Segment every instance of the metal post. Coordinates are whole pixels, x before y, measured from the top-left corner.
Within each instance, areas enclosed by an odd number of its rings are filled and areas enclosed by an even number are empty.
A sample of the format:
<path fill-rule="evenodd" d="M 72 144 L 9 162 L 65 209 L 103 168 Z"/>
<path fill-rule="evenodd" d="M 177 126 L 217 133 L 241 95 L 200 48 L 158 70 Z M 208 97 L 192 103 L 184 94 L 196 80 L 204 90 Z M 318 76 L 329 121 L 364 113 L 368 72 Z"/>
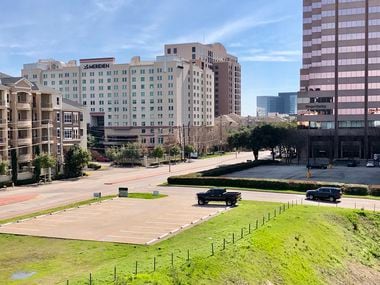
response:
<path fill-rule="evenodd" d="M 274 217 L 276 217 L 276 208 L 274 211 Z"/>
<path fill-rule="evenodd" d="M 174 266 L 174 255 L 175 254 L 171 253 L 171 265 Z"/>
<path fill-rule="evenodd" d="M 235 236 L 233 232 L 232 234 L 232 242 L 234 245 L 235 241 Z"/>
<path fill-rule="evenodd" d="M 288 210 L 290 206 L 289 200 L 288 203 Z M 293 201 L 292 202 L 293 204 Z"/>
<path fill-rule="evenodd" d="M 187 261 L 191 260 L 190 259 L 190 252 L 188 248 L 187 253 Z"/>
<path fill-rule="evenodd" d="M 92 274 L 90 272 L 89 280 L 89 284 L 92 285 Z"/>
<path fill-rule="evenodd" d="M 226 241 L 224 237 L 223 242 L 223 250 L 225 250 L 226 246 Z"/>
<path fill-rule="evenodd" d="M 214 253 L 214 245 L 215 244 L 211 243 L 211 254 L 213 257 Z"/>
<path fill-rule="evenodd" d="M 69 280 L 67 280 L 66 285 L 69 285 Z"/>
<path fill-rule="evenodd" d="M 241 240 L 243 238 L 244 234 L 244 228 L 241 228 Z"/>
<path fill-rule="evenodd" d="M 263 216 L 262 226 L 263 224 L 264 226 L 265 220 L 265 216 Z"/>
<path fill-rule="evenodd" d="M 171 171 L 171 149 L 169 146 L 169 174 Z"/>
<path fill-rule="evenodd" d="M 114 268 L 114 281 L 116 281 L 117 272 L 116 265 Z"/>
<path fill-rule="evenodd" d="M 249 235 L 251 232 L 251 224 L 249 224 L 248 231 Z"/>
<path fill-rule="evenodd" d="M 156 271 L 156 257 L 154 257 L 154 259 L 153 270 Z"/>
<path fill-rule="evenodd" d="M 137 276 L 138 270 L 138 261 L 136 261 L 135 266 L 135 273 Z"/>
<path fill-rule="evenodd" d="M 50 134 L 50 122 L 49 120 L 47 128 L 48 140 L 48 154 L 50 157 L 51 153 L 51 149 Z M 48 181 L 51 181 L 51 168 L 49 165 L 48 172 Z"/>
<path fill-rule="evenodd" d="M 258 218 L 256 221 L 256 231 L 258 228 Z"/>

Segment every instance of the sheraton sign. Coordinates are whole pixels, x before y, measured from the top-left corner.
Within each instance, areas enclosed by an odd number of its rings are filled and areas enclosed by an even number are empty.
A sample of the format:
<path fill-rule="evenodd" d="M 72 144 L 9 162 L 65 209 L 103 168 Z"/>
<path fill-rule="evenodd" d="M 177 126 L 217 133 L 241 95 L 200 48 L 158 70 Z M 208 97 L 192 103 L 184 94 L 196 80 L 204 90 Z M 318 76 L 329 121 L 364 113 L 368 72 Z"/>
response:
<path fill-rule="evenodd" d="M 83 69 L 97 69 L 104 68 L 108 68 L 111 66 L 108 64 L 85 64 L 84 66 L 83 64 Z"/>

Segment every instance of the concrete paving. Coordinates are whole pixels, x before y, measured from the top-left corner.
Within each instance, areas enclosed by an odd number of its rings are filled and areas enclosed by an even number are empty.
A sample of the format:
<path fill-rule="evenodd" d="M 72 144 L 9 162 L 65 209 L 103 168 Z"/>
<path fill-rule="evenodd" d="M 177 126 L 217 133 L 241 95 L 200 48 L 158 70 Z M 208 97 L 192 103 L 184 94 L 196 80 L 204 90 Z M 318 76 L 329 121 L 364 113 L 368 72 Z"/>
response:
<path fill-rule="evenodd" d="M 62 211 L 49 215 L 45 215 L 0 226 L 0 233 L 4 233 L 67 239 L 101 241 L 136 244 L 147 244 L 149 245 L 162 240 L 180 232 L 194 225 L 204 221 L 220 213 L 229 209 L 222 205 L 216 205 L 208 207 L 195 205 L 193 198 L 187 199 L 190 195 L 186 195 L 185 199 L 179 199 L 175 196 L 150 200 L 126 198 L 118 198 Z"/>
<path fill-rule="evenodd" d="M 380 184 L 380 168 L 352 167 L 354 168 L 343 166 L 335 166 L 331 169 L 311 169 L 312 176 L 310 180 L 336 182 L 359 184 Z M 264 178 L 285 179 L 306 180 L 306 169 L 305 165 L 289 165 L 271 166 L 262 166 L 253 168 L 246 170 L 225 175 L 225 177 L 255 178 Z"/>

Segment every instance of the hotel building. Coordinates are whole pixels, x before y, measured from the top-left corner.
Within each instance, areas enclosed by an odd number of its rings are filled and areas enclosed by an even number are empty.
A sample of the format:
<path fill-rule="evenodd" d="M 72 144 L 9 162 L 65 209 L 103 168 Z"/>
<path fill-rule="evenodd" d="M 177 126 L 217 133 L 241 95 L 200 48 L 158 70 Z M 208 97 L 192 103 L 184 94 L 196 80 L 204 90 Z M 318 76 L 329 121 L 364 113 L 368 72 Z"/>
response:
<path fill-rule="evenodd" d="M 202 68 L 209 68 L 213 70 L 215 81 L 214 85 L 215 99 L 215 116 L 225 115 L 233 113 L 241 116 L 241 67 L 238 61 L 238 58 L 232 55 L 228 54 L 224 46 L 219 43 L 210 44 L 192 43 L 185 43 L 181 44 L 169 44 L 165 45 L 165 55 L 177 55 L 194 63 L 199 63 Z"/>
<path fill-rule="evenodd" d="M 301 81 L 298 99 L 298 121 L 299 127 L 305 129 L 308 137 L 308 157 L 317 158 L 322 157 L 331 158 L 358 158 L 367 159 L 380 152 L 380 138 L 379 134 L 380 120 L 380 1 L 376 0 L 303 0 L 303 66 L 301 70 Z"/>
<path fill-rule="evenodd" d="M 94 131 L 98 133 L 105 145 L 120 145 L 129 142 L 139 142 L 151 147 L 160 144 L 179 142 L 182 127 L 193 127 L 214 126 L 214 74 L 211 69 L 205 68 L 173 55 L 166 56 L 158 56 L 155 61 L 141 61 L 139 57 L 133 57 L 130 63 L 122 64 L 117 64 L 114 58 L 81 59 L 78 66 L 75 61 L 64 63 L 53 60 L 41 60 L 36 63 L 23 65 L 22 75 L 30 80 L 55 89 L 62 93 L 64 98 L 75 101 L 86 106 L 89 112 L 90 124 Z"/>

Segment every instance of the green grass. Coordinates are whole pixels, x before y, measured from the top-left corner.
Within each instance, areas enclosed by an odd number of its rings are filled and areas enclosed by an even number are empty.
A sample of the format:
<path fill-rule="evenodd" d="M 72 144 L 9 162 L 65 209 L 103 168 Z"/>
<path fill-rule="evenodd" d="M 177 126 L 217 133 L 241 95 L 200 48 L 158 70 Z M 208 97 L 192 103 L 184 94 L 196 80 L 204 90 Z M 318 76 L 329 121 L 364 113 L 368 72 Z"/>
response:
<path fill-rule="evenodd" d="M 153 193 L 128 193 L 128 198 L 146 199 L 157 199 L 166 197 L 168 196 L 163 194 L 153 195 Z"/>
<path fill-rule="evenodd" d="M 233 154 L 232 152 L 225 152 L 223 153 L 216 153 L 209 155 L 205 155 L 201 156 L 200 155 L 198 159 L 206 159 L 211 158 L 220 157 L 228 155 Z"/>
<path fill-rule="evenodd" d="M 15 221 L 34 217 L 36 216 L 49 214 L 54 212 L 61 211 L 66 209 L 78 207 L 83 205 L 87 205 L 93 203 L 111 199 L 117 197 L 116 195 L 108 195 L 110 196 L 105 196 L 100 198 L 96 198 L 82 201 L 61 206 L 40 211 L 29 214 L 19 216 L 12 218 L 0 220 L 0 224 L 3 224 L 11 222 L 15 222 Z"/>
<path fill-rule="evenodd" d="M 262 202 L 243 201 L 238 207 L 153 246 L 143 246 L 109 243 L 64 240 L 0 234 L 0 276 L 1 284 L 66 284 L 66 279 L 70 279 L 70 284 L 87 284 L 90 271 L 96 284 L 113 284 L 113 269 L 116 264 L 120 284 L 263 284 L 267 281 L 277 284 L 335 284 L 340 281 L 348 280 L 354 273 L 349 266 L 363 267 L 380 277 L 380 214 L 336 208 L 305 206 L 294 207 L 278 215 L 279 204 Z M 15 282 L 9 280 L 10 275 L 18 271 L 33 271 L 37 273 L 27 280 Z M 262 220 L 263 215 L 267 216 L 268 212 L 272 213 L 272 220 L 248 234 L 248 224 L 252 223 L 252 230 L 257 219 Z M 157 258 L 157 271 L 153 273 L 153 257 Z M 138 276 L 133 275 L 136 260 L 138 263 Z M 223 238 L 227 240 L 226 250 L 222 250 Z M 214 244 L 215 254 L 211 257 L 211 243 Z M 236 243 L 232 245 L 232 233 L 235 233 Z M 174 259 L 174 268 L 170 266 L 172 252 Z M 190 250 L 190 262 L 186 261 L 187 257 L 187 250 Z M 244 228 L 244 238 L 240 239 L 241 228 Z M 273 218 L 275 208 L 278 217 Z"/>

